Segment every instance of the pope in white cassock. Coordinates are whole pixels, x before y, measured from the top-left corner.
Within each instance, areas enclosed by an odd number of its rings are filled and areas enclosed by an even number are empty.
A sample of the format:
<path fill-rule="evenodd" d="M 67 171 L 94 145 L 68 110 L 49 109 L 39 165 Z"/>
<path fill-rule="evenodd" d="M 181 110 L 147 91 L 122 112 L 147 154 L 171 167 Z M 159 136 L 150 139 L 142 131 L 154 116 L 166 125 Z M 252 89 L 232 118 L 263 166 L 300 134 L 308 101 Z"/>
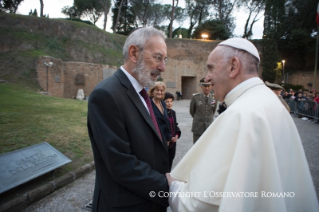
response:
<path fill-rule="evenodd" d="M 207 61 L 208 72 L 205 81 L 210 82 L 216 98 L 221 102 L 225 101 L 228 109 L 221 114 L 205 132 L 170 174 L 166 174 L 170 185 L 170 192 L 174 192 L 169 199 L 170 205 L 173 211 L 197 211 L 248 212 L 282 212 L 291 211 L 296 212 L 319 211 L 318 202 L 301 140 L 293 120 L 276 95 L 268 88 L 258 76 L 258 70 L 260 59 L 256 47 L 250 42 L 241 38 L 231 38 L 219 44 L 210 54 Z"/>

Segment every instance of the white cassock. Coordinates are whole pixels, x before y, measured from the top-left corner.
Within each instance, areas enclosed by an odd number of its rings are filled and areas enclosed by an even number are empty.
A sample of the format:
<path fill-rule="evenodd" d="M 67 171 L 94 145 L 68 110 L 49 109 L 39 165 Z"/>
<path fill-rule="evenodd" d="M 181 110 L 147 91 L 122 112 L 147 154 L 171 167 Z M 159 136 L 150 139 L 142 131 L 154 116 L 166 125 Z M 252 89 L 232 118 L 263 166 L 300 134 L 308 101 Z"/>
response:
<path fill-rule="evenodd" d="M 171 208 L 175 211 L 197 211 L 248 212 L 284 212 L 288 211 L 299 212 L 312 211 L 319 212 L 318 202 L 301 140 L 295 125 L 290 115 L 277 97 L 259 78 L 255 77 L 245 81 L 233 89 L 225 98 L 227 109 L 210 126 L 174 169 L 171 173 L 171 176 L 186 183 L 174 181 L 170 188 L 170 192 L 181 192 L 177 195 L 169 198 Z"/>

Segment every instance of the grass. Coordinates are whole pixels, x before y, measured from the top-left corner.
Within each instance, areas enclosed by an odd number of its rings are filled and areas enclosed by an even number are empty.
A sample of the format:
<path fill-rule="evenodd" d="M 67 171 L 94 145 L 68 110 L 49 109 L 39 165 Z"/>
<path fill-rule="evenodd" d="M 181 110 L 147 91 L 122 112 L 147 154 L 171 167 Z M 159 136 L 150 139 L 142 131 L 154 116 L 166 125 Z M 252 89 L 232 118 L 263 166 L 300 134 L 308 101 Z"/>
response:
<path fill-rule="evenodd" d="M 0 85 L 0 154 L 8 152 L 46 141 L 63 154 L 72 160 L 72 162 L 58 169 L 56 176 L 60 176 L 71 170 L 73 170 L 93 160 L 93 156 L 86 126 L 87 106 L 87 102 L 60 98 L 42 95 L 31 90 L 22 85 L 4 83 Z"/>

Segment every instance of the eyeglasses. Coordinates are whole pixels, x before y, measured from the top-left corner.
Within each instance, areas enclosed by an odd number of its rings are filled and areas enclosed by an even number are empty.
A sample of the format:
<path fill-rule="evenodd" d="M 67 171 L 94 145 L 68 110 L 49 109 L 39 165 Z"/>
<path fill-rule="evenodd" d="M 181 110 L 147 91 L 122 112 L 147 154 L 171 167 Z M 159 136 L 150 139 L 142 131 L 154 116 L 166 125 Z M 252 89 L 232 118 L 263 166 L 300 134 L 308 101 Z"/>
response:
<path fill-rule="evenodd" d="M 152 55 L 158 64 L 159 63 L 164 62 L 165 65 L 166 63 L 167 65 L 168 61 L 167 57 L 163 58 L 164 57 L 160 54 L 156 54 L 149 52 L 151 51 L 143 50 L 146 51 L 152 54 Z"/>

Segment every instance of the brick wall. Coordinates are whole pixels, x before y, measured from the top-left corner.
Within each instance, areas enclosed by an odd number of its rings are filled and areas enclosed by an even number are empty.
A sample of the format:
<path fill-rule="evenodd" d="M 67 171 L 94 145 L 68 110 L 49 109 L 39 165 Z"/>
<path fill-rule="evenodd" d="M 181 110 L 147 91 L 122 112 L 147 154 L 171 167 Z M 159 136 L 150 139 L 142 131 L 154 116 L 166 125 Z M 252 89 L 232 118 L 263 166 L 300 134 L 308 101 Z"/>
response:
<path fill-rule="evenodd" d="M 311 90 L 312 88 L 307 85 L 309 82 L 313 83 L 314 81 L 314 73 L 313 71 L 311 72 L 301 72 L 295 73 L 289 76 L 288 83 L 298 85 L 303 85 L 305 89 Z M 319 89 L 319 74 L 317 71 L 316 84 L 316 88 L 318 92 Z"/>
<path fill-rule="evenodd" d="M 166 39 L 169 63 L 166 66 L 166 71 L 161 75 L 167 87 L 166 91 L 175 95 L 176 91 L 183 91 L 183 98 L 190 98 L 193 93 L 201 92 L 201 88 L 198 84 L 200 79 L 206 76 L 206 63 L 209 53 L 217 46 L 220 41 L 182 40 L 184 39 Z M 46 74 L 48 68 L 48 80 L 49 78 L 48 91 L 49 95 L 66 98 L 75 98 L 77 94 L 77 89 L 83 89 L 85 96 L 89 96 L 95 86 L 103 79 L 113 74 L 117 69 L 117 67 L 99 64 L 76 62 L 64 62 L 60 59 L 49 57 L 39 57 L 37 67 L 39 85 L 46 91 L 47 76 Z M 44 66 L 44 62 L 52 62 L 55 64 L 51 67 Z M 61 80 L 58 82 L 58 78 Z"/>
<path fill-rule="evenodd" d="M 75 98 L 77 94 L 78 89 L 83 89 L 85 96 L 89 96 L 96 85 L 105 78 L 109 76 L 117 70 L 117 67 L 106 65 L 89 63 L 77 62 L 64 62 L 60 59 L 49 57 L 40 57 L 37 62 L 37 66 L 38 82 L 41 87 L 44 91 L 47 91 L 49 95 L 64 98 Z M 45 63 L 49 64 L 49 62 L 53 62 L 52 67 L 46 66 Z M 107 72 L 104 70 L 108 70 Z"/>

